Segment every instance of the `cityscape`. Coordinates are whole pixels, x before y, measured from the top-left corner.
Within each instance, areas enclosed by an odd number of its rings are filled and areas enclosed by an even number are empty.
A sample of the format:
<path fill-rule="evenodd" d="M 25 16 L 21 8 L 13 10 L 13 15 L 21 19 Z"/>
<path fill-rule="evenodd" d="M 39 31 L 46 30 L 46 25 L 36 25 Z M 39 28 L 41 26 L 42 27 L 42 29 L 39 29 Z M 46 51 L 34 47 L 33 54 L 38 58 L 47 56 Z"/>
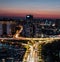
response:
<path fill-rule="evenodd" d="M 9 0 L 2 0 L 4 1 L 0 1 L 1 2 L 0 5 L 0 62 L 60 62 L 60 7 L 59 9 L 60 5 L 60 1 L 58 0 L 57 1 L 55 0 L 51 1 L 53 0 L 49 1 L 51 0 L 42 1 L 44 0 L 30 0 L 32 1 L 25 0 L 27 1 L 22 0 L 18 1 L 14 0 L 7 1 Z"/>

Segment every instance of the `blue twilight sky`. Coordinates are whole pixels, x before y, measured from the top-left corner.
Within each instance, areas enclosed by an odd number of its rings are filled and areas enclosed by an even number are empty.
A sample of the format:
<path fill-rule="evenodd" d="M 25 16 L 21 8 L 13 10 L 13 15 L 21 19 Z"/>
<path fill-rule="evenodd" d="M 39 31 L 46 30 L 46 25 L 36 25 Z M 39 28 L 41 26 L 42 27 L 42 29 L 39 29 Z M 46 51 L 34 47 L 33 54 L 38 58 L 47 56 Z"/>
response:
<path fill-rule="evenodd" d="M 17 13 L 15 14 L 20 13 L 18 14 L 22 13 L 20 14 L 25 13 L 32 13 L 35 14 L 33 13 L 37 14 L 41 14 L 39 13 L 43 14 L 48 13 L 50 16 L 52 12 L 53 14 L 57 15 L 55 14 L 60 15 L 60 0 L 0 0 L 0 10 L 1 14 L 4 14 L 9 13 L 7 14 L 12 13 Z M 20 11 L 20 12 L 19 13 L 19 11 Z"/>

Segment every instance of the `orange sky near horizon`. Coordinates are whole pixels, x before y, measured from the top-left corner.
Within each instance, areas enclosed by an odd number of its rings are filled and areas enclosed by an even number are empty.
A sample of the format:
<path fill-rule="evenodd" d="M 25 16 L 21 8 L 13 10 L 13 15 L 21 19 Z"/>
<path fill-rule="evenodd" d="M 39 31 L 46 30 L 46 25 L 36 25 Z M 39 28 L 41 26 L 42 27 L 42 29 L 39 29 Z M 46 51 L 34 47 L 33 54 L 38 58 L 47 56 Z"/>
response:
<path fill-rule="evenodd" d="M 49 10 L 36 10 L 38 9 L 34 10 L 35 9 L 31 10 L 27 10 L 23 9 L 25 10 L 21 9 L 17 10 L 19 9 L 13 9 L 7 8 L 9 9 L 0 9 L 0 15 L 3 16 L 17 16 L 24 17 L 28 14 L 32 14 L 34 17 L 38 17 L 49 18 L 60 18 L 60 11 L 52 10 L 53 11 Z"/>
<path fill-rule="evenodd" d="M 60 0 L 0 0 L 0 16 L 15 16 L 24 17 L 28 14 L 31 14 L 35 17 L 40 17 L 44 18 L 42 17 L 47 18 L 60 18 Z"/>

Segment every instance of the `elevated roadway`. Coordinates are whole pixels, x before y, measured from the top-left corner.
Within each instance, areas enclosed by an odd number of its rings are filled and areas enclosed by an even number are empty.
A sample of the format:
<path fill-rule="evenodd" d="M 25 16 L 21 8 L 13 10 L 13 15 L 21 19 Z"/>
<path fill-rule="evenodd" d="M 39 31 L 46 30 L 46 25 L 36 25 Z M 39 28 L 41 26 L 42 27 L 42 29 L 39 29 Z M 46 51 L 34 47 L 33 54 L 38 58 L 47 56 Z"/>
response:
<path fill-rule="evenodd" d="M 29 62 L 38 62 L 38 60 L 36 59 L 38 57 L 38 52 L 35 51 L 38 51 L 38 44 L 40 44 L 41 47 L 41 44 L 43 44 L 45 42 L 46 43 L 52 42 L 56 40 L 60 40 L 60 37 L 55 37 L 53 38 L 53 37 L 49 38 L 47 37 L 47 38 L 26 38 L 26 37 L 21 37 L 20 34 L 22 32 L 23 28 L 22 26 L 19 26 L 20 27 L 20 30 L 17 30 L 16 33 L 12 38 L 0 38 L 0 40 L 4 41 L 3 40 L 26 40 L 31 42 L 31 45 L 30 44 L 22 44 L 26 46 L 29 46 L 30 48 L 28 49 L 28 47 L 27 47 L 27 52 L 25 53 L 25 56 L 24 55 L 23 62 L 28 62 L 29 61 Z M 43 62 L 43 59 L 40 58 L 40 62 Z M 34 42 L 36 41 L 36 43 L 33 43 Z M 29 51 L 29 49 L 31 50 Z M 29 52 L 28 54 L 27 52 Z M 42 56 L 40 55 L 40 57 Z M 31 56 L 33 57 L 31 58 Z M 36 45 L 34 46 L 34 45 Z M 33 54 L 33 53 L 35 53 Z M 35 54 L 37 54 L 35 55 Z M 9 41 L 8 42 L 9 42 Z M 33 43 L 33 44 L 32 44 Z M 41 49 L 41 48 L 40 48 Z M 41 51 L 40 51 L 41 52 Z"/>
<path fill-rule="evenodd" d="M 60 38 L 59 37 L 55 38 L 57 37 L 53 38 L 29 38 L 21 37 L 15 38 L 11 37 L 13 38 L 0 38 L 0 40 L 31 40 L 29 41 L 34 40 L 32 41 L 39 40 L 43 41 L 46 40 L 60 40 Z"/>

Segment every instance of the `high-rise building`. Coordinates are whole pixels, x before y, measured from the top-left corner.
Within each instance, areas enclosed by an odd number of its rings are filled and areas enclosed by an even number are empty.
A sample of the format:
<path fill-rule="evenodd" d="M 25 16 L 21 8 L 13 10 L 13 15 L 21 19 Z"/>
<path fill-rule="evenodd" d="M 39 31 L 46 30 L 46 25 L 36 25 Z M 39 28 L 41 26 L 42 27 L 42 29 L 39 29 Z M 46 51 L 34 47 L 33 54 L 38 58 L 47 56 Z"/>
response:
<path fill-rule="evenodd" d="M 3 35 L 7 35 L 7 24 L 4 23 L 2 26 L 3 31 Z"/>
<path fill-rule="evenodd" d="M 32 20 L 33 19 L 33 15 L 26 15 L 26 20 Z"/>
<path fill-rule="evenodd" d="M 52 34 L 50 35 L 56 34 L 53 32 L 56 32 L 55 21 L 55 19 L 34 19 L 32 15 L 27 15 L 26 18 L 24 25 L 23 23 L 24 30 L 23 31 L 23 35 L 26 37 L 41 37 L 41 35 L 45 34 L 43 35 L 48 35 Z"/>
<path fill-rule="evenodd" d="M 24 26 L 23 24 L 24 29 L 23 32 L 25 34 L 22 34 L 26 37 L 33 37 L 33 22 L 32 24 L 33 19 L 33 15 L 26 15 L 26 18 Z"/>
<path fill-rule="evenodd" d="M 15 32 L 15 28 L 16 24 L 15 21 L 0 21 L 0 35 L 9 35 Z"/>
<path fill-rule="evenodd" d="M 0 22 L 0 35 L 2 35 L 2 24 Z"/>
<path fill-rule="evenodd" d="M 56 19 L 56 23 L 55 21 L 56 27 L 60 29 L 60 19 Z"/>

